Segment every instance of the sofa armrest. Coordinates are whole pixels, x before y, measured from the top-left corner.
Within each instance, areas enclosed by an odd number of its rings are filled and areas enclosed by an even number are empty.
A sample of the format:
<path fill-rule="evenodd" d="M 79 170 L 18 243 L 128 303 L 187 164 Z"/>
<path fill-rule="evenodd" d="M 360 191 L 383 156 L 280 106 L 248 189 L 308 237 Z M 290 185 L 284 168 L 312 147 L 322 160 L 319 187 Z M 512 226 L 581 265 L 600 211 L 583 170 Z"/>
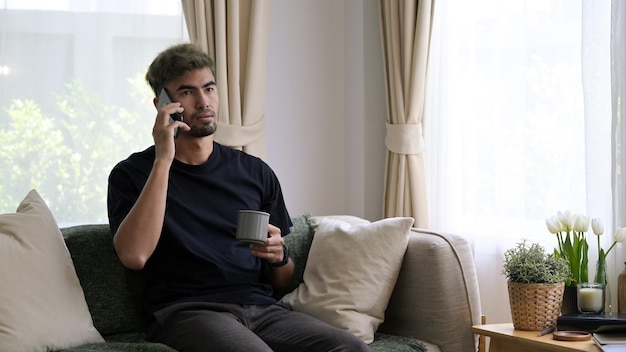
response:
<path fill-rule="evenodd" d="M 472 325 L 481 324 L 481 311 L 478 284 L 472 250 L 468 241 L 459 235 L 438 233 L 420 229 L 413 229 L 410 235 L 408 246 L 400 273 L 386 312 L 385 320 L 378 331 L 383 333 L 413 337 L 439 346 L 442 352 L 477 351 L 477 338 L 472 332 Z"/>

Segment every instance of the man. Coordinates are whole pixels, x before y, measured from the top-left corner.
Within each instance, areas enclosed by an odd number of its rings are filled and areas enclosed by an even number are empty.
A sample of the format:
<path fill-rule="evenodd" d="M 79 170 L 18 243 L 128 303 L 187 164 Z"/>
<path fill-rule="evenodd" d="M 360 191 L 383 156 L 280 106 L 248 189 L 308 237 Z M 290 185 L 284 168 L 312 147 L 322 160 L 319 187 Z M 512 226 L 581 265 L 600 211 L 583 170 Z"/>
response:
<path fill-rule="evenodd" d="M 272 296 L 274 290 L 286 287 L 292 278 L 294 268 L 281 234 L 288 234 L 291 223 L 279 182 L 271 168 L 260 159 L 216 143 L 212 138 L 217 126 L 218 98 L 212 59 L 191 44 L 180 44 L 169 48 L 158 55 L 149 67 L 146 78 L 155 93 L 154 104 L 158 107 L 160 91 L 165 88 L 172 102 L 162 106 L 158 111 L 152 132 L 155 146 L 134 154 L 114 167 L 109 177 L 108 209 L 114 247 L 120 260 L 126 267 L 141 271 L 146 280 L 146 296 L 152 314 L 148 338 L 182 351 L 369 351 L 367 345 L 353 335 L 303 314 L 294 312 L 278 304 Z M 271 214 L 267 240 L 262 244 L 244 244 L 235 239 L 238 211 L 242 209 L 260 210 Z M 182 113 L 183 121 L 170 120 L 170 114 Z"/>

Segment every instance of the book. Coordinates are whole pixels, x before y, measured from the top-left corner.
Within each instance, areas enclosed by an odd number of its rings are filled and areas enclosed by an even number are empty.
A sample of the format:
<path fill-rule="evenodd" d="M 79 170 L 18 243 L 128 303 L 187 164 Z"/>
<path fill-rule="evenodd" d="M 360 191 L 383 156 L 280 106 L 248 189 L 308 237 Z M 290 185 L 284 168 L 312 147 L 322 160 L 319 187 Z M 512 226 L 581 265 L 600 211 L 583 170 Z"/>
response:
<path fill-rule="evenodd" d="M 607 352 L 626 351 L 626 326 L 620 325 L 607 325 L 598 327 L 592 335 L 595 343 L 603 352 Z"/>
<path fill-rule="evenodd" d="M 557 318 L 557 331 L 583 331 L 591 333 L 595 333 L 600 328 L 605 330 L 610 329 L 620 330 L 626 332 L 626 314 L 610 313 L 603 314 L 596 315 L 574 314 L 568 314 L 562 315 Z"/>
<path fill-rule="evenodd" d="M 596 343 L 596 344 L 602 352 L 625 352 L 626 350 L 626 344 L 622 345 L 621 344 L 609 345 L 600 345 Z"/>

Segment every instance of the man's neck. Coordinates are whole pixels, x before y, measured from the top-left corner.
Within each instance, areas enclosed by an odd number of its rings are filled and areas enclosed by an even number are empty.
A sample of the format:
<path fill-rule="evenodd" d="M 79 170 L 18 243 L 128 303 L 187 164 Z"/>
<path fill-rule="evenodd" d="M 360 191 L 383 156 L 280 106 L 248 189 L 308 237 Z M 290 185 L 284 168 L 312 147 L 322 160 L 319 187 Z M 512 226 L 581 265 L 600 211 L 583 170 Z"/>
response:
<path fill-rule="evenodd" d="M 202 138 L 187 138 L 176 141 L 176 150 L 175 159 L 176 159 L 186 164 L 193 165 L 199 165 L 205 163 L 213 152 L 213 136 L 210 136 Z"/>

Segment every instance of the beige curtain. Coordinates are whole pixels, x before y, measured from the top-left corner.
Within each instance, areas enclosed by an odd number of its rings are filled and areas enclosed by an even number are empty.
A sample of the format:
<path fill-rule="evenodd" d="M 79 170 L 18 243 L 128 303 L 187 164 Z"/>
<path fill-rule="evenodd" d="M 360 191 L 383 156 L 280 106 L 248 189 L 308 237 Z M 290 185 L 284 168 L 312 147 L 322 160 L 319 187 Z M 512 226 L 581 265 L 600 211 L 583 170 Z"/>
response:
<path fill-rule="evenodd" d="M 400 0 L 396 1 L 379 0 L 380 16 L 388 111 L 386 138 L 387 149 L 383 213 L 383 217 L 409 216 L 415 218 L 415 226 L 425 228 L 429 227 L 424 165 L 424 142 L 422 129 L 425 95 L 426 75 L 434 0 Z"/>
<path fill-rule="evenodd" d="M 266 153 L 265 138 L 265 91 L 267 47 L 270 12 L 270 0 L 182 0 L 183 10 L 191 42 L 200 46 L 216 61 L 216 81 L 220 99 L 218 128 L 214 139 L 224 145 L 243 150 L 264 159 Z"/>

